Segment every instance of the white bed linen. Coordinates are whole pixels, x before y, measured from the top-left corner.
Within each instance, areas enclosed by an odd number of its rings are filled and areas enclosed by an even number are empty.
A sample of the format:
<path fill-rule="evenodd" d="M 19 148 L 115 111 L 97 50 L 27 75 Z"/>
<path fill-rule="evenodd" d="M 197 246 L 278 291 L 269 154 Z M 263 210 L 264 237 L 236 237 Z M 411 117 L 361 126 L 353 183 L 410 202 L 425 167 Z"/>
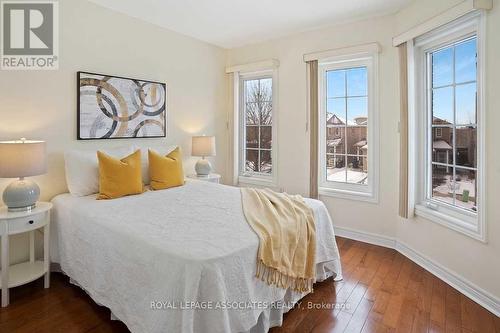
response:
<path fill-rule="evenodd" d="M 271 327 L 281 324 L 282 316 L 289 308 L 265 306 L 278 301 L 294 303 L 304 295 L 269 286 L 255 278 L 258 238 L 244 218 L 239 188 L 198 181 L 189 181 L 183 186 L 161 191 L 149 191 L 142 194 L 113 200 L 95 200 L 95 196 L 76 197 L 66 193 L 53 198 L 54 207 L 51 229 L 51 260 L 61 265 L 61 269 L 89 294 L 98 303 L 105 306 L 133 332 L 229 332 L 266 331 Z M 315 213 L 317 238 L 316 261 L 319 281 L 336 274 L 336 279 L 341 278 L 341 266 L 331 221 L 327 210 L 320 201 L 305 199 Z M 152 309 L 152 302 L 165 302 L 167 309 Z M 193 309 L 192 305 L 212 308 L 208 310 Z M 241 305 L 254 302 L 251 307 Z"/>

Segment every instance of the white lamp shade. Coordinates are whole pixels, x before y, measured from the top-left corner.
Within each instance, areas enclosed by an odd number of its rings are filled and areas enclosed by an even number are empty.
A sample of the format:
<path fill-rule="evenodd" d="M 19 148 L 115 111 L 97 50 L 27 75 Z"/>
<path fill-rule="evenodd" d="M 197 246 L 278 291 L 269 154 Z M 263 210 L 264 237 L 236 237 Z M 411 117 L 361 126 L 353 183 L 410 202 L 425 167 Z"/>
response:
<path fill-rule="evenodd" d="M 196 136 L 192 137 L 192 156 L 203 156 L 201 157 L 210 156 L 215 156 L 216 154 L 215 137 L 213 136 Z"/>
<path fill-rule="evenodd" d="M 34 141 L 21 140 L 17 141 L 0 141 L 0 178 L 18 178 L 39 175 L 43 174 L 47 172 L 46 145 L 44 141 Z"/>

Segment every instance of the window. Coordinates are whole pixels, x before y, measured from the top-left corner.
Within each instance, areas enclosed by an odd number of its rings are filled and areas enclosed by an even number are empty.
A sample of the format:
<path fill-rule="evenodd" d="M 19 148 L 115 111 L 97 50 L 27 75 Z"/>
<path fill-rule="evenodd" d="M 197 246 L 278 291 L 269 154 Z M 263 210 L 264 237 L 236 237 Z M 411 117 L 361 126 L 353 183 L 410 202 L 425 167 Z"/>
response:
<path fill-rule="evenodd" d="M 320 97 L 319 152 L 320 159 L 319 168 L 319 188 L 320 194 L 352 198 L 372 201 L 376 201 L 376 187 L 378 179 L 378 171 L 375 161 L 378 149 L 378 139 L 376 133 L 375 93 L 374 89 L 376 56 L 371 54 L 358 58 L 333 60 L 320 63 L 319 82 Z"/>
<path fill-rule="evenodd" d="M 432 122 L 429 126 L 431 131 L 435 130 L 437 137 L 427 144 L 433 157 L 428 161 L 427 169 L 432 179 L 428 184 L 428 199 L 470 211 L 476 212 L 476 175 L 477 171 L 476 100 L 477 88 L 476 71 L 476 36 L 462 39 L 434 50 L 427 51 L 426 56 L 428 61 L 427 72 L 430 88 L 427 93 L 427 99 L 431 103 L 428 112 Z M 442 136 L 444 129 L 447 136 Z"/>
<path fill-rule="evenodd" d="M 479 27 L 480 23 L 480 15 L 476 14 L 457 21 L 417 39 L 415 44 L 416 72 L 421 81 L 421 91 L 417 92 L 421 101 L 416 110 L 422 109 L 419 127 L 417 131 L 422 143 L 418 148 L 421 152 L 422 159 L 417 159 L 421 164 L 417 166 L 418 173 L 416 183 L 420 184 L 417 213 L 477 238 L 484 237 L 483 228 L 480 222 L 481 208 L 481 136 L 479 132 L 481 127 L 481 76 L 479 64 L 481 60 Z"/>
<path fill-rule="evenodd" d="M 276 136 L 275 129 L 275 120 L 274 83 L 275 82 L 273 71 L 261 72 L 241 75 L 239 87 L 240 97 L 239 133 L 240 139 L 239 153 L 240 157 L 239 168 L 239 182 L 274 182 L 275 177 L 275 148 L 273 144 L 273 140 Z"/>

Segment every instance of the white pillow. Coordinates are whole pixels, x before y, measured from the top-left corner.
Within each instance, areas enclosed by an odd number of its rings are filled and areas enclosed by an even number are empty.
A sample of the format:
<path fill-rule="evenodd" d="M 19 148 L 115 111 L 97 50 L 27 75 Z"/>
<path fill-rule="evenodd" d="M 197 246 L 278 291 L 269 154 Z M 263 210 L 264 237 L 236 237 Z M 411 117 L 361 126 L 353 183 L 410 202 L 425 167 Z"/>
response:
<path fill-rule="evenodd" d="M 69 150 L 64 153 L 66 178 L 68 188 L 71 194 L 77 196 L 84 196 L 97 193 L 99 192 L 99 175 L 97 154 L 97 150 Z M 135 150 L 133 146 L 126 146 L 128 147 L 123 147 L 103 149 L 97 149 L 115 158 L 122 158 L 132 154 Z"/>
<path fill-rule="evenodd" d="M 175 149 L 178 145 L 173 145 L 169 146 L 165 145 L 152 145 L 154 146 L 142 147 L 135 147 L 134 151 L 141 148 L 142 170 L 142 180 L 145 185 L 149 185 L 150 183 L 149 167 L 148 156 L 148 149 L 151 149 L 155 151 L 159 154 L 164 156 L 167 155 Z"/>

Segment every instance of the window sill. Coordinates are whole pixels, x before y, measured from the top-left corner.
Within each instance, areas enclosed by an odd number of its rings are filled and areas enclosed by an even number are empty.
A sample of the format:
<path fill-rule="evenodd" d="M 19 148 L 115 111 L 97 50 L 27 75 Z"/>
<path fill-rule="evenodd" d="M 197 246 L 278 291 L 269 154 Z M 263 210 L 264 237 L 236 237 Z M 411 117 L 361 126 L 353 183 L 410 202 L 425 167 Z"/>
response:
<path fill-rule="evenodd" d="M 277 187 L 277 183 L 274 179 L 270 177 L 268 178 L 264 177 L 246 176 L 241 176 L 241 174 L 238 178 L 238 184 L 245 185 L 252 185 L 266 187 L 273 187 L 273 188 Z"/>
<path fill-rule="evenodd" d="M 378 204 L 378 197 L 373 193 L 367 192 L 363 192 L 347 190 L 336 189 L 324 187 L 319 187 L 319 194 L 322 196 L 336 197 L 337 198 L 353 200 L 367 202 L 371 203 Z"/>
<path fill-rule="evenodd" d="M 475 223 L 470 223 L 472 222 L 466 220 L 465 215 L 463 219 L 447 214 L 441 211 L 432 209 L 422 204 L 418 204 L 415 208 L 415 215 L 419 216 L 458 232 L 480 241 L 486 244 L 486 237 L 484 227 L 482 227 L 478 217 L 475 219 Z"/>

